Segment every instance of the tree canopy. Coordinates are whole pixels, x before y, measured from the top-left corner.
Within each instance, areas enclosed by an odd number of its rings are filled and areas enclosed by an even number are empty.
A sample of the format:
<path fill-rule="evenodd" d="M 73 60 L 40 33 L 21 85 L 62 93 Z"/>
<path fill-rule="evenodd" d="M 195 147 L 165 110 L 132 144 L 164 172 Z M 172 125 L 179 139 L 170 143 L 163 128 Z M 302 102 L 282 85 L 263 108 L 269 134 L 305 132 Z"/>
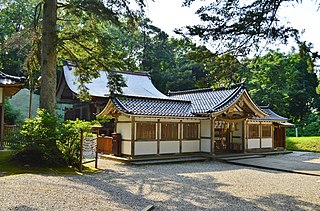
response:
<path fill-rule="evenodd" d="M 293 38 L 298 42 L 300 42 L 300 32 L 296 29 L 290 26 L 285 22 L 281 22 L 279 16 L 279 9 L 287 4 L 298 4 L 302 2 L 298 0 L 256 0 L 250 1 L 228 0 L 214 1 L 204 1 L 202 6 L 196 11 L 202 22 L 202 23 L 176 30 L 180 34 L 187 36 L 197 36 L 202 40 L 212 46 L 212 50 L 219 54 L 227 53 L 231 53 L 234 55 L 247 55 L 251 52 L 259 49 L 263 46 L 267 46 L 272 43 L 279 42 L 283 44 L 287 44 L 289 38 Z M 197 0 L 184 0 L 184 6 L 189 6 Z M 319 58 L 318 52 L 312 56 Z M 315 0 L 315 6 L 319 6 Z"/>

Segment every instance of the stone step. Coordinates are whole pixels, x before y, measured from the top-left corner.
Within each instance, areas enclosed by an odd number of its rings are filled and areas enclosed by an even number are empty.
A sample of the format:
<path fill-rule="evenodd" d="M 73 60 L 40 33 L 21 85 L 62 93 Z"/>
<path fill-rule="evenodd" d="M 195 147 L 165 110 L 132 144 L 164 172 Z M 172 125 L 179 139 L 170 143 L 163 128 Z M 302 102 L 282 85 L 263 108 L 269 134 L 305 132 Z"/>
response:
<path fill-rule="evenodd" d="M 265 157 L 265 155 L 247 155 L 245 156 L 234 156 L 222 157 L 216 158 L 216 160 L 225 161 L 238 160 L 243 159 L 258 158 Z"/>
<path fill-rule="evenodd" d="M 185 162 L 195 162 L 206 161 L 209 159 L 205 157 L 191 157 L 187 158 L 187 157 L 185 158 L 176 158 L 153 160 L 145 160 L 135 161 L 131 161 L 128 163 L 135 165 L 141 165 L 158 164 L 174 163 Z"/>

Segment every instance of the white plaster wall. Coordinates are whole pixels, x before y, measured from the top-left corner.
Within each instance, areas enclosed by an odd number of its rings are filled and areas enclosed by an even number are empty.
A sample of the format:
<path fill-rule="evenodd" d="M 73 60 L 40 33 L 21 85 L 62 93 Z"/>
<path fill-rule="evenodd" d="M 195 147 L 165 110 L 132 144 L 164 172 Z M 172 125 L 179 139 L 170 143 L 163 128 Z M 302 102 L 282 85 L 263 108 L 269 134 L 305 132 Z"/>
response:
<path fill-rule="evenodd" d="M 122 139 L 131 139 L 131 123 L 117 123 L 117 128 L 116 132 L 121 134 Z"/>
<path fill-rule="evenodd" d="M 248 149 L 255 149 L 260 148 L 260 139 L 248 139 Z"/>
<path fill-rule="evenodd" d="M 140 117 L 136 117 L 135 120 L 137 122 L 141 121 L 140 122 L 142 121 L 143 122 L 156 122 L 159 120 L 156 118 L 148 118 Z"/>
<path fill-rule="evenodd" d="M 135 150 L 134 155 L 150 155 L 157 154 L 157 142 L 155 141 L 138 141 L 140 142 L 135 142 Z"/>
<path fill-rule="evenodd" d="M 131 142 L 129 141 L 122 141 L 121 144 L 121 153 L 127 155 L 131 155 Z"/>
<path fill-rule="evenodd" d="M 160 119 L 160 122 L 165 122 L 166 123 L 167 122 L 171 122 L 178 123 L 181 121 L 178 119 Z"/>
<path fill-rule="evenodd" d="M 198 140 L 189 140 L 187 141 L 182 141 L 182 152 L 199 152 L 199 147 L 200 141 Z"/>
<path fill-rule="evenodd" d="M 272 142 L 273 144 L 272 138 L 262 138 L 261 143 L 262 147 L 261 145 L 261 148 L 272 148 L 273 146 Z"/>
<path fill-rule="evenodd" d="M 210 152 L 211 151 L 210 148 L 211 147 L 210 144 L 211 140 L 209 139 L 201 139 L 201 152 Z"/>
<path fill-rule="evenodd" d="M 179 151 L 179 141 L 160 141 L 160 154 L 171 153 L 179 153 L 180 149 Z"/>
<path fill-rule="evenodd" d="M 210 120 L 201 120 L 201 137 L 211 137 L 211 133 L 210 128 L 211 130 Z"/>
<path fill-rule="evenodd" d="M 124 115 L 120 115 L 118 118 L 118 121 L 131 121 L 130 117 L 128 117 Z"/>

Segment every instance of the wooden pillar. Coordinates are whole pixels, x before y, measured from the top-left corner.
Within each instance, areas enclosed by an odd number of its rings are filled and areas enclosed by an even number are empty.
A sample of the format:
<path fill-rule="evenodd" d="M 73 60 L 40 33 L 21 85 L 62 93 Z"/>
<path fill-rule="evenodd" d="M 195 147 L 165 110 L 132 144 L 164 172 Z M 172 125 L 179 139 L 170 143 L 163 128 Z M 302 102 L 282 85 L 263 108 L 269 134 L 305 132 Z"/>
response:
<path fill-rule="evenodd" d="M 244 140 L 243 141 L 244 143 L 243 148 L 243 152 L 247 152 L 248 148 L 248 125 L 246 120 L 244 120 L 243 123 L 243 136 Z"/>
<path fill-rule="evenodd" d="M 287 128 L 283 127 L 283 131 L 284 135 L 283 143 L 284 151 L 286 148 L 286 129 Z"/>
<path fill-rule="evenodd" d="M 202 126 L 201 122 L 203 121 L 200 120 L 198 131 L 200 132 L 198 132 L 199 146 L 199 152 L 203 152 L 201 150 L 201 124 Z"/>
<path fill-rule="evenodd" d="M 135 147 L 135 117 L 133 116 L 131 116 L 131 157 L 135 156 L 134 155 Z"/>
<path fill-rule="evenodd" d="M 157 155 L 160 155 L 160 134 L 161 136 L 160 129 L 161 125 L 160 120 L 159 118 L 157 121 Z"/>
<path fill-rule="evenodd" d="M 210 147 L 210 151 L 211 155 L 215 154 L 215 129 L 214 127 L 215 123 L 214 125 L 215 118 L 211 118 L 210 121 L 210 126 L 211 136 Z"/>
<path fill-rule="evenodd" d="M 179 140 L 179 152 L 181 155 L 182 151 L 182 143 L 183 129 L 183 124 L 181 119 L 180 121 L 180 129 L 179 133 L 180 131 Z"/>
<path fill-rule="evenodd" d="M 263 123 L 259 122 L 259 130 L 260 144 L 260 149 L 262 149 L 262 124 Z"/>
<path fill-rule="evenodd" d="M 0 88 L 0 116 L 1 114 L 0 119 L 0 149 L 3 145 L 4 137 L 4 96 L 3 89 L 5 88 Z"/>

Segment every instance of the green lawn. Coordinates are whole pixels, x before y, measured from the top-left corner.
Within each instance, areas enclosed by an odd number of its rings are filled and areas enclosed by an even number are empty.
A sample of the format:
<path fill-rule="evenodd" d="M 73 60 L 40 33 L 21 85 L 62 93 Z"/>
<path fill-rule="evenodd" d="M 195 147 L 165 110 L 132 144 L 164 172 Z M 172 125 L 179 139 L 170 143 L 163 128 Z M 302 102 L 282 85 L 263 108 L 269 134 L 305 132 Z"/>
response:
<path fill-rule="evenodd" d="M 286 148 L 287 150 L 298 151 L 307 151 L 316 152 L 320 152 L 320 137 L 287 137 L 286 142 Z"/>
<path fill-rule="evenodd" d="M 77 169 L 65 167 L 67 168 L 40 168 L 24 166 L 20 166 L 17 164 L 9 160 L 12 156 L 12 151 L 0 151 L 0 177 L 2 174 L 6 175 L 21 174 L 25 173 L 42 174 L 65 174 L 72 175 L 81 174 L 76 170 Z M 84 173 L 90 173 L 95 172 L 98 170 L 86 167 L 85 166 Z"/>

